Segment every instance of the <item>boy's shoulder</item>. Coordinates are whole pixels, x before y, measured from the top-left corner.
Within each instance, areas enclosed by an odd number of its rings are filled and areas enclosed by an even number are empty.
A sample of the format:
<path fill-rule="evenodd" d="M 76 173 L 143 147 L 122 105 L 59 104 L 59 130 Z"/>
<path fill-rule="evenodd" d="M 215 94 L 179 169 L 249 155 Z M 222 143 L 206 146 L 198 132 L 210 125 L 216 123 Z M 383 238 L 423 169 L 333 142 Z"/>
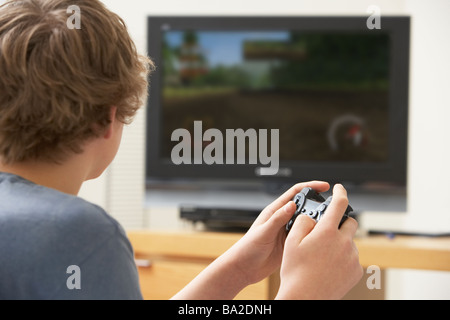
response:
<path fill-rule="evenodd" d="M 3 259 L 0 264 L 3 271 L 0 275 L 0 298 L 7 292 L 16 294 L 9 297 L 48 299 L 46 298 L 109 298 L 114 291 L 109 287 L 114 284 L 124 286 L 133 298 L 139 298 L 139 291 L 133 257 L 133 251 L 125 232 L 118 222 L 101 208 L 78 197 L 65 194 L 55 190 L 40 186 L 15 175 L 0 173 L 0 254 L 9 259 Z M 66 281 L 70 275 L 67 271 L 73 264 L 81 269 L 81 274 L 84 285 L 82 290 L 67 290 Z M 103 279 L 105 271 L 114 281 L 99 284 L 98 279 Z"/>
<path fill-rule="evenodd" d="M 31 246 L 47 246 L 49 241 L 54 243 L 54 249 L 66 250 L 58 246 L 76 246 L 88 250 L 97 244 L 115 237 L 126 237 L 125 232 L 119 223 L 104 210 L 100 207 L 79 197 L 63 193 L 56 190 L 41 186 L 15 175 L 0 173 L 0 237 L 3 243 L 10 243 L 20 235 L 22 244 L 29 242 Z"/>
<path fill-rule="evenodd" d="M 108 225 L 114 230 L 119 224 L 100 207 L 79 197 L 63 193 L 59 191 L 38 185 L 19 176 L 0 172 L 0 219 L 7 219 L 11 222 L 15 220 L 21 223 L 29 221 L 38 223 L 41 227 L 48 223 L 53 225 L 58 224 L 68 227 L 72 225 L 72 229 L 84 228 L 87 224 L 93 228 L 100 225 Z"/>

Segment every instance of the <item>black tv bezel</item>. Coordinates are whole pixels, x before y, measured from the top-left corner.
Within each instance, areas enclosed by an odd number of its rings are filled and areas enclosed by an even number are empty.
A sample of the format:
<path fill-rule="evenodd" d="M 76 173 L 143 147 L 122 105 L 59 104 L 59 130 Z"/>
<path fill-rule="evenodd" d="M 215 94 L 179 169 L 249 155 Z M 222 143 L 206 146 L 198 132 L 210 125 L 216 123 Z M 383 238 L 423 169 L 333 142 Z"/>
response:
<path fill-rule="evenodd" d="M 218 16 L 148 16 L 148 54 L 156 65 L 156 69 L 150 76 L 149 96 L 147 104 L 146 161 L 146 179 L 147 183 L 153 180 L 211 180 L 232 181 L 293 182 L 319 179 L 331 182 L 346 182 L 356 184 L 375 183 L 385 183 L 406 186 L 407 170 L 408 109 L 409 91 L 410 16 L 381 16 L 381 30 L 367 28 L 367 16 L 263 16 L 242 16 L 238 17 Z M 280 172 L 290 172 L 289 176 L 278 175 L 270 176 L 258 176 L 255 172 L 259 165 L 176 165 L 160 157 L 161 143 L 161 84 L 162 70 L 161 55 L 162 33 L 167 30 L 200 30 L 204 31 L 221 30 L 257 30 L 264 31 L 284 30 L 320 31 L 330 29 L 340 31 L 388 32 L 391 37 L 389 115 L 389 161 L 382 163 L 295 162 L 284 162 L 280 160 Z"/>

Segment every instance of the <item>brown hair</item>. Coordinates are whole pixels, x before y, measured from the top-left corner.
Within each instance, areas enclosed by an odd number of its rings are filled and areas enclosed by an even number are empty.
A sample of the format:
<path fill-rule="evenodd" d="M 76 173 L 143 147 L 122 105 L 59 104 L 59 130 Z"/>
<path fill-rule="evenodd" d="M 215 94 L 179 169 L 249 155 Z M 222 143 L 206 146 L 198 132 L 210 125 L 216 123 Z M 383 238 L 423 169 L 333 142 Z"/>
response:
<path fill-rule="evenodd" d="M 20 162 L 30 160 L 41 160 L 59 162 L 70 152 L 81 153 L 83 142 L 100 134 L 99 128 L 105 128 L 110 122 L 111 106 L 117 106 L 116 118 L 123 123 L 129 123 L 144 101 L 147 90 L 147 78 L 149 70 L 154 64 L 146 57 L 139 55 L 122 19 L 107 9 L 99 0 L 11 0 L 0 7 L 0 158 L 6 163 Z M 67 21 L 71 15 L 68 11 L 68 7 L 75 4 L 81 9 L 81 29 L 69 29 Z"/>

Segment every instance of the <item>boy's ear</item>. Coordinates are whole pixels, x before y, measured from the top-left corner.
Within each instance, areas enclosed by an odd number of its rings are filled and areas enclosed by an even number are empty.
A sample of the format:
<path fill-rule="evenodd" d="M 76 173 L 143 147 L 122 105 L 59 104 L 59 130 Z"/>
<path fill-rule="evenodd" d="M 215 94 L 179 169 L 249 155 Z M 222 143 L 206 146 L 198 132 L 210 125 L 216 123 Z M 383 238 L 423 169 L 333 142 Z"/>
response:
<path fill-rule="evenodd" d="M 105 129 L 103 136 L 105 139 L 109 139 L 113 134 L 113 129 L 114 121 L 116 117 L 117 107 L 113 106 L 110 111 L 110 122 L 106 128 Z"/>

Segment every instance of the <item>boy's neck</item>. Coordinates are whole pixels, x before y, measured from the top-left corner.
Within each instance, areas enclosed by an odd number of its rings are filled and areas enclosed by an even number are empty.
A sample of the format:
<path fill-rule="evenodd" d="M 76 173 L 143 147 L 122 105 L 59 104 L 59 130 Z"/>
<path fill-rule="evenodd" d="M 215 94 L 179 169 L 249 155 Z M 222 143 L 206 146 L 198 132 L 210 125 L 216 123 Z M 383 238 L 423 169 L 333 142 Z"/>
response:
<path fill-rule="evenodd" d="M 0 171 L 17 175 L 36 184 L 51 188 L 68 194 L 77 195 L 83 182 L 88 178 L 88 171 L 86 168 L 86 164 L 83 159 L 75 156 L 75 157 L 61 164 L 57 164 L 44 162 L 32 161 L 10 164 L 5 164 L 0 161 Z"/>

